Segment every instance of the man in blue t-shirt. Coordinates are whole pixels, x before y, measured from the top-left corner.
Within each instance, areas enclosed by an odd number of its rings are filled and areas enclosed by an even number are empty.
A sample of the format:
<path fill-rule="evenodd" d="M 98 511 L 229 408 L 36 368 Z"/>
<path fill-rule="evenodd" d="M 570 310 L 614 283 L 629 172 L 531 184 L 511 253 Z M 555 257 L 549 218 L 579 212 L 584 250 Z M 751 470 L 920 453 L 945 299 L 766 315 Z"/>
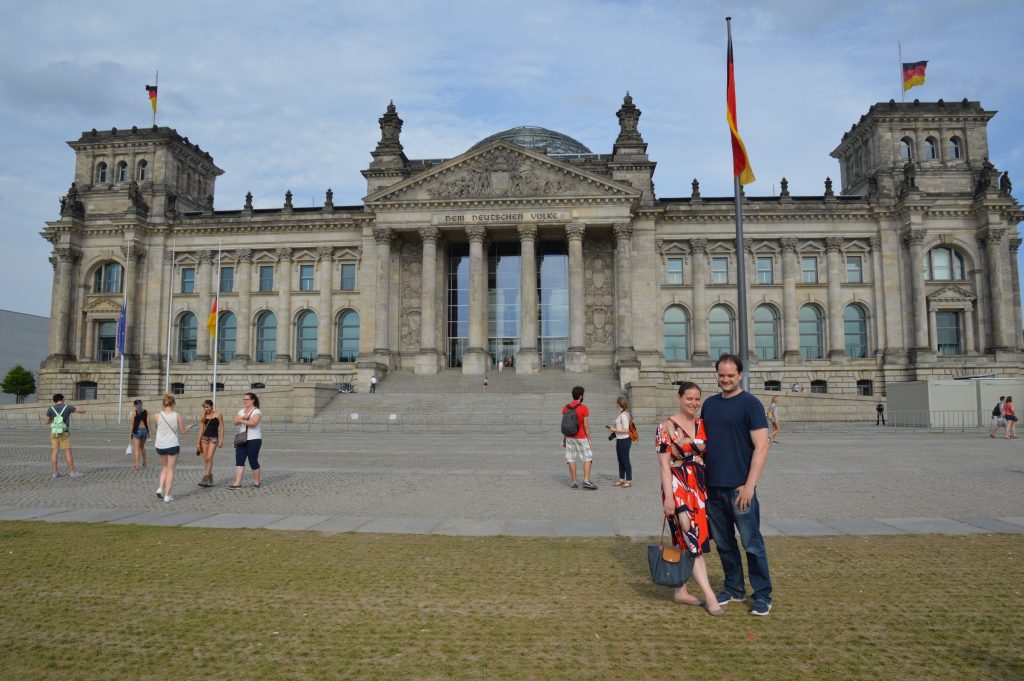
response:
<path fill-rule="evenodd" d="M 728 354 L 721 356 L 716 364 L 717 380 L 722 392 L 703 401 L 701 413 L 707 433 L 706 478 L 708 490 L 707 507 L 708 523 L 724 570 L 724 590 L 717 596 L 718 603 L 723 606 L 733 601 L 742 602 L 746 597 L 742 561 L 735 534 L 738 529 L 747 558 L 748 575 L 753 592 L 752 615 L 767 616 L 772 606 L 772 590 L 765 547 L 759 525 L 759 505 L 756 493 L 756 486 L 763 471 L 768 451 L 768 424 L 761 402 L 741 388 L 743 364 L 739 356 Z"/>

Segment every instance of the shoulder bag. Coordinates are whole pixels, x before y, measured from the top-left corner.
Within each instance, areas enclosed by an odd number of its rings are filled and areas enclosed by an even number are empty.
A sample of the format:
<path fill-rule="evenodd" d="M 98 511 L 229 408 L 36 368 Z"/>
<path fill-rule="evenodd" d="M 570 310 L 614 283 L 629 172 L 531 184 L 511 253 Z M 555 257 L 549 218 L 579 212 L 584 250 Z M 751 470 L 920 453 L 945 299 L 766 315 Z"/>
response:
<path fill-rule="evenodd" d="M 234 447 L 244 447 L 247 441 L 248 426 L 246 426 L 244 430 L 238 433 L 234 436 L 233 443 Z M 252 412 L 250 410 L 249 414 L 250 416 Z M 243 415 L 246 417 L 249 415 Z"/>
<path fill-rule="evenodd" d="M 696 556 L 680 547 L 668 546 L 664 545 L 665 532 L 668 518 L 664 517 L 660 540 L 658 544 L 647 545 L 648 561 L 652 581 L 658 585 L 677 588 L 681 586 L 690 578 Z"/>

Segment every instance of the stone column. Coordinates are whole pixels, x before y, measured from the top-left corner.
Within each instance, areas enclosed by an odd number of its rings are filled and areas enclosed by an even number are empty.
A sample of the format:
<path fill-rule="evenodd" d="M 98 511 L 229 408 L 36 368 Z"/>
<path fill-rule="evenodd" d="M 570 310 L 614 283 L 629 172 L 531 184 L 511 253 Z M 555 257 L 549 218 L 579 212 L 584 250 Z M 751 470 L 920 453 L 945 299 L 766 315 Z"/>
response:
<path fill-rule="evenodd" d="M 825 239 L 826 247 L 827 275 L 828 277 L 827 288 L 829 323 L 829 359 L 835 363 L 845 363 L 849 360 L 845 348 L 845 341 L 841 285 L 842 273 L 842 239 L 837 237 L 830 237 Z"/>
<path fill-rule="evenodd" d="M 74 264 L 81 259 L 81 252 L 76 249 L 68 247 L 58 247 L 53 250 L 56 263 L 56 294 L 51 306 L 51 316 L 50 353 L 52 358 L 58 360 L 71 358 L 69 333 L 71 318 L 71 292 L 77 288 L 72 280 Z"/>
<path fill-rule="evenodd" d="M 615 317 L 617 337 L 616 342 L 616 365 L 623 362 L 636 363 L 636 354 L 633 342 L 632 295 L 630 281 L 631 263 L 632 225 L 627 222 L 613 224 L 613 232 L 616 242 L 616 284 Z"/>
<path fill-rule="evenodd" d="M 133 277 L 133 281 L 129 282 L 126 275 L 124 284 L 128 292 L 126 303 L 126 324 L 125 353 L 126 357 L 138 357 L 143 344 L 140 336 L 143 332 L 144 327 L 140 318 L 143 311 L 141 298 L 144 294 L 146 282 L 144 263 L 146 253 L 142 247 L 133 243 L 130 249 L 123 247 L 126 263 L 131 272 L 125 272 Z"/>
<path fill-rule="evenodd" d="M 908 269 L 910 274 L 912 290 L 913 330 L 913 349 L 920 351 L 929 349 L 928 335 L 927 306 L 922 268 L 923 259 L 923 244 L 926 234 L 925 230 L 908 230 L 902 235 L 909 249 L 910 265 Z"/>
<path fill-rule="evenodd" d="M 198 294 L 199 292 L 197 319 L 197 344 L 195 362 L 208 362 L 211 358 L 211 351 L 213 340 L 213 336 L 207 333 L 206 324 L 208 320 L 212 304 L 213 266 L 213 252 L 209 250 L 203 250 L 196 252 L 199 263 L 197 275 Z"/>
<path fill-rule="evenodd" d="M 933 305 L 929 305 L 928 316 L 928 329 L 930 341 L 930 347 L 931 351 L 937 354 L 938 352 L 937 325 L 937 319 L 936 310 Z"/>
<path fill-rule="evenodd" d="M 376 243 L 377 259 L 375 327 L 375 347 L 373 351 L 377 357 L 377 361 L 390 367 L 389 329 L 390 325 L 390 308 L 391 246 L 395 233 L 389 228 L 375 228 L 372 233 Z"/>
<path fill-rule="evenodd" d="M 333 247 L 320 245 L 317 249 L 319 265 L 319 288 L 317 352 L 316 365 L 322 368 L 329 367 L 332 360 L 331 335 L 333 320 L 332 285 L 333 273 Z"/>
<path fill-rule="evenodd" d="M 144 308 L 140 313 L 140 321 L 143 326 L 140 333 L 143 343 L 139 349 L 142 356 L 142 369 L 149 371 L 163 371 L 162 359 L 166 346 L 166 341 L 167 291 L 167 279 L 166 272 L 170 269 L 166 259 L 167 254 L 162 237 L 157 237 L 151 244 L 147 252 L 144 286 L 145 291 Z M 159 386 L 164 385 L 161 379 Z"/>
<path fill-rule="evenodd" d="M 436 374 L 440 367 L 437 339 L 437 314 L 438 306 L 437 283 L 437 243 L 440 237 L 440 230 L 432 225 L 418 229 L 422 242 L 422 253 L 420 349 L 415 361 L 415 373 L 420 374 Z"/>
<path fill-rule="evenodd" d="M 246 248 L 237 250 L 237 276 L 235 284 L 238 291 L 237 332 L 236 352 L 234 362 L 244 365 L 250 361 L 250 331 L 252 327 L 251 312 L 252 266 L 252 250 Z"/>
<path fill-rule="evenodd" d="M 516 357 L 516 374 L 537 374 L 540 369 L 540 361 L 538 343 L 538 317 L 539 299 L 537 275 L 536 252 L 537 226 L 533 225 L 519 225 L 517 229 L 520 239 L 521 250 L 520 293 L 520 347 Z"/>
<path fill-rule="evenodd" d="M 585 295 L 583 249 L 583 242 L 586 226 L 582 223 L 569 223 L 565 228 L 568 241 L 568 264 L 569 286 L 568 296 L 569 318 L 569 333 L 565 369 L 569 372 L 582 373 L 587 371 L 587 362 L 585 342 Z"/>
<path fill-rule="evenodd" d="M 967 354 L 975 354 L 976 348 L 974 337 L 974 322 L 972 309 L 969 303 L 964 310 L 964 334 Z"/>
<path fill-rule="evenodd" d="M 1011 277 L 1010 281 L 1012 289 L 1014 320 L 1013 328 L 1014 332 L 1014 346 L 1016 350 L 1024 349 L 1024 327 L 1022 327 L 1021 295 L 1019 270 L 1017 254 L 1023 240 L 1018 236 L 1012 236 L 1009 240 L 1009 260 Z"/>
<path fill-rule="evenodd" d="M 278 307 L 277 314 L 277 352 L 275 358 L 275 363 L 286 364 L 292 361 L 293 353 L 292 339 L 293 325 L 291 306 L 292 278 L 292 249 L 287 247 L 276 248 L 277 264 Z"/>
<path fill-rule="evenodd" d="M 985 246 L 988 263 L 989 289 L 992 313 L 990 321 L 992 330 L 991 335 L 992 349 L 997 350 L 1008 350 L 1012 344 L 1013 335 L 1007 329 L 1006 317 L 1016 318 L 1009 309 L 1012 297 L 1007 295 L 1006 279 L 1004 272 L 1003 253 L 1008 251 L 1002 247 L 1006 229 L 989 227 L 982 236 L 982 240 Z"/>
<path fill-rule="evenodd" d="M 800 272 L 797 250 L 798 239 L 789 237 L 780 239 L 782 254 L 783 303 L 782 321 L 783 331 L 784 362 L 788 365 L 802 364 L 803 359 L 799 345 L 799 333 L 796 286 L 799 280 Z"/>
<path fill-rule="evenodd" d="M 486 264 L 483 244 L 486 237 L 486 228 L 478 224 L 465 228 L 470 244 L 469 299 L 469 332 L 468 345 L 463 358 L 463 374 L 482 375 L 488 371 L 490 364 L 486 346 L 487 318 L 487 287 Z"/>
<path fill-rule="evenodd" d="M 703 238 L 690 239 L 692 266 L 692 299 L 693 321 L 691 333 L 693 349 L 691 358 L 695 366 L 710 364 L 710 359 L 708 351 L 709 345 L 708 313 L 705 289 L 707 281 L 707 240 Z"/>
<path fill-rule="evenodd" d="M 878 235 L 870 237 L 871 253 L 873 297 L 873 305 L 874 311 L 873 318 L 875 346 L 874 353 L 876 357 L 882 357 L 888 345 L 885 333 L 886 319 L 885 297 L 883 285 L 884 278 L 881 266 L 881 239 Z"/>

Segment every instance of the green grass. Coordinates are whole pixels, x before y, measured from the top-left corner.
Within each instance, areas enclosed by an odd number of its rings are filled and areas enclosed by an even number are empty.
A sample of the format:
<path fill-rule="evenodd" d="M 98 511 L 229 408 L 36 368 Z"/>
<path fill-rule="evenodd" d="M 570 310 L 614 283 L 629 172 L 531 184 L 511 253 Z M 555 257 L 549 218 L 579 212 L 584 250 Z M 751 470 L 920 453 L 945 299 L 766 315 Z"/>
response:
<path fill-rule="evenodd" d="M 1023 535 L 769 538 L 776 604 L 768 618 L 752 618 L 744 605 L 730 604 L 726 618 L 712 619 L 696 608 L 672 604 L 669 591 L 649 583 L 644 546 L 622 539 L 538 539 L 308 533 L 17 522 L 0 524 L 0 677 L 6 680 L 81 679 L 602 679 L 972 679 L 1024 679 Z M 720 585 L 720 566 L 714 553 L 709 562 L 714 586 Z"/>

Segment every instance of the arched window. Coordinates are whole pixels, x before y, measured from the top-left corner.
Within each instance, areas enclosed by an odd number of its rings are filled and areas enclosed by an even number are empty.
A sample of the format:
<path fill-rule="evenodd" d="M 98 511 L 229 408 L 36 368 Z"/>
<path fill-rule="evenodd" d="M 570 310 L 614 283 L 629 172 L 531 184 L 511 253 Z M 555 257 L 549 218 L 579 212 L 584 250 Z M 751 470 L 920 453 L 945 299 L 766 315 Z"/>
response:
<path fill-rule="evenodd" d="M 338 322 L 338 362 L 355 362 L 359 351 L 359 314 L 352 310 L 342 312 Z"/>
<path fill-rule="evenodd" d="M 105 162 L 101 162 L 97 164 L 96 169 L 95 180 L 97 184 L 102 183 L 106 183 L 108 180 L 108 167 Z"/>
<path fill-rule="evenodd" d="M 800 310 L 798 319 L 799 323 L 800 349 L 804 359 L 821 359 L 824 354 L 823 318 L 819 309 L 813 305 L 804 305 Z"/>
<path fill-rule="evenodd" d="M 716 359 L 725 354 L 734 353 L 733 316 L 730 310 L 724 306 L 718 305 L 710 309 L 708 319 L 709 349 L 712 359 Z"/>
<path fill-rule="evenodd" d="M 109 262 L 97 268 L 94 274 L 93 284 L 93 293 L 99 293 L 110 294 L 122 292 L 122 267 L 119 263 L 113 262 Z"/>
<path fill-rule="evenodd" d="M 148 160 L 140 160 L 137 165 L 137 171 L 136 176 L 138 181 L 145 181 L 149 179 L 148 166 Z"/>
<path fill-rule="evenodd" d="M 774 309 L 767 305 L 760 305 L 755 310 L 753 318 L 754 324 L 755 355 L 760 359 L 778 359 L 778 318 Z"/>
<path fill-rule="evenodd" d="M 926 254 L 924 266 L 926 280 L 943 281 L 964 280 L 964 257 L 951 247 L 943 246 L 934 248 Z"/>
<path fill-rule="evenodd" d="M 938 158 L 938 154 L 937 143 L 935 139 L 929 136 L 925 141 L 924 159 L 933 160 Z"/>
<path fill-rule="evenodd" d="M 955 136 L 949 139 L 948 157 L 951 159 L 960 159 L 962 156 L 962 145 L 960 139 Z"/>
<path fill-rule="evenodd" d="M 905 137 L 900 140 L 900 158 L 905 161 L 909 161 L 913 159 L 914 156 L 913 151 L 912 141 L 909 137 Z"/>
<path fill-rule="evenodd" d="M 300 362 L 311 362 L 317 357 L 317 326 L 318 322 L 317 313 L 308 310 L 301 313 L 296 324 L 296 360 Z"/>
<path fill-rule="evenodd" d="M 269 363 L 274 360 L 276 353 L 276 339 L 277 321 L 276 316 L 273 312 L 265 311 L 258 318 L 256 324 L 256 363 Z"/>
<path fill-rule="evenodd" d="M 220 315 L 219 321 L 217 342 L 218 348 L 219 360 L 225 362 L 232 362 L 236 353 L 237 325 L 236 316 L 230 312 L 225 312 Z"/>
<path fill-rule="evenodd" d="M 118 182 L 125 182 L 129 180 L 128 165 L 125 161 L 119 161 L 116 166 L 116 176 Z"/>
<path fill-rule="evenodd" d="M 867 316 L 865 310 L 859 305 L 849 305 L 844 312 L 844 324 L 845 348 L 847 355 L 851 358 L 867 358 Z"/>
<path fill-rule="evenodd" d="M 684 309 L 678 306 L 671 306 L 664 312 L 664 351 L 666 360 L 685 360 L 689 359 L 688 348 L 688 318 Z"/>
<path fill-rule="evenodd" d="M 187 313 L 180 318 L 178 325 L 178 352 L 179 362 L 185 363 L 193 361 L 195 359 L 197 347 L 198 328 L 196 315 L 192 313 Z"/>

